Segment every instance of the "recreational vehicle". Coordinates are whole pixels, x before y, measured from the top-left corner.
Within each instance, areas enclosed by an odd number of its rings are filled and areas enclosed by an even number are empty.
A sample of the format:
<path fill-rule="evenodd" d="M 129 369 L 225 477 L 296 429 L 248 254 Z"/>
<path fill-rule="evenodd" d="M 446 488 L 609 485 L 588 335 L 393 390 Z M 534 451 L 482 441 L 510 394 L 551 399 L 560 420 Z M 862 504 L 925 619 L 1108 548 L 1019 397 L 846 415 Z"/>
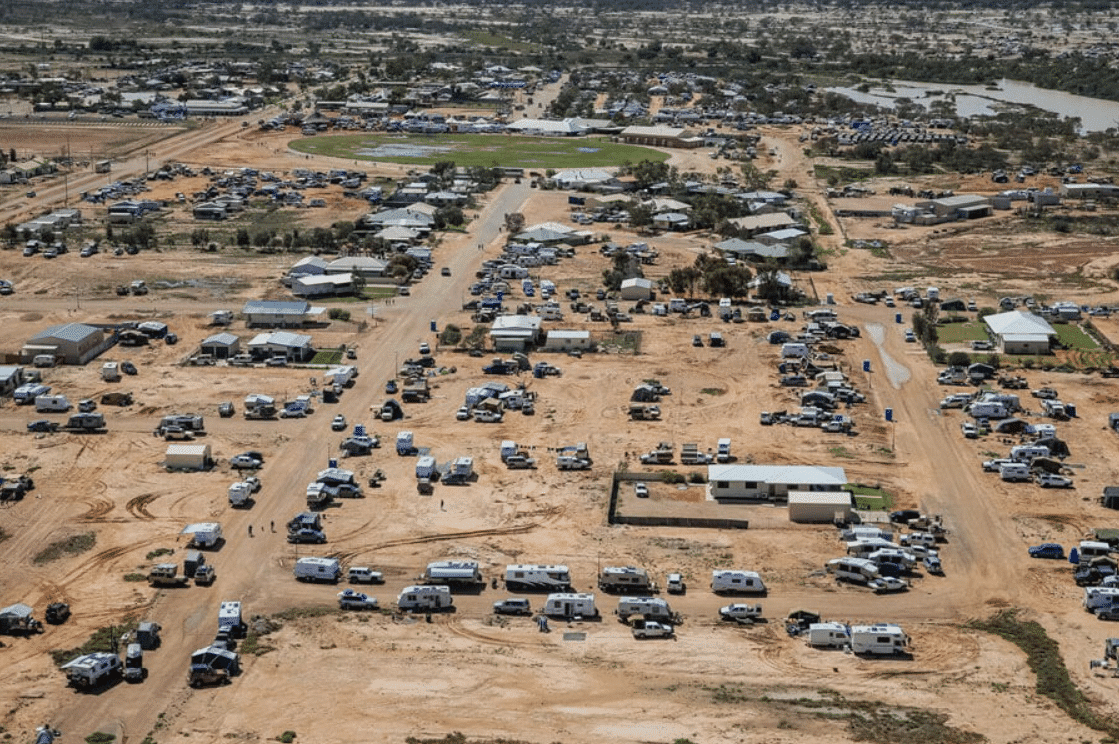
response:
<path fill-rule="evenodd" d="M 1094 586 L 1085 588 L 1083 604 L 1086 610 L 1093 612 L 1099 609 L 1109 607 L 1119 602 L 1119 587 L 1113 586 Z"/>
<path fill-rule="evenodd" d="M 67 411 L 71 408 L 71 404 L 65 395 L 39 395 L 34 400 L 36 411 L 41 413 L 46 412 L 63 412 Z"/>
<path fill-rule="evenodd" d="M 477 561 L 453 561 L 449 560 L 429 563 L 426 568 L 424 575 L 424 581 L 429 584 L 460 585 L 473 586 L 483 584 L 484 580 Z"/>
<path fill-rule="evenodd" d="M 445 586 L 409 586 L 404 588 L 398 597 L 397 604 L 400 611 L 437 611 L 451 608 L 453 604 L 453 599 L 449 588 Z"/>
<path fill-rule="evenodd" d="M 224 601 L 219 605 L 218 622 L 218 633 L 227 633 L 232 637 L 238 637 L 242 636 L 247 628 L 242 619 L 242 603 L 239 601 Z"/>
<path fill-rule="evenodd" d="M 636 615 L 648 620 L 662 620 L 671 621 L 674 617 L 668 602 L 664 599 L 652 597 L 620 597 L 616 611 L 617 616 L 624 622 L 630 617 Z"/>
<path fill-rule="evenodd" d="M 854 626 L 850 627 L 851 646 L 852 652 L 856 654 L 881 655 L 898 655 L 906 653 L 909 642 L 909 638 L 899 626 L 894 624 L 877 624 L 865 626 Z"/>
<path fill-rule="evenodd" d="M 304 557 L 297 560 L 293 571 L 296 579 L 300 581 L 335 583 L 341 578 L 341 567 L 338 559 L 321 557 Z"/>
<path fill-rule="evenodd" d="M 832 573 L 838 580 L 849 581 L 862 584 L 880 578 L 878 566 L 872 561 L 866 558 L 849 557 L 830 560 L 825 567 L 828 573 Z"/>
<path fill-rule="evenodd" d="M 599 575 L 598 582 L 599 589 L 605 592 L 648 592 L 655 591 L 655 585 L 645 569 L 630 566 L 626 567 L 604 567 Z"/>
<path fill-rule="evenodd" d="M 548 596 L 542 613 L 549 616 L 566 618 L 581 617 L 598 617 L 598 612 L 595 606 L 595 598 L 593 594 L 587 593 L 553 593 Z"/>
<path fill-rule="evenodd" d="M 826 648 L 843 648 L 850 644 L 850 633 L 847 626 L 839 622 L 810 623 L 806 632 L 807 642 L 810 646 Z"/>
<path fill-rule="evenodd" d="M 712 575 L 711 590 L 717 594 L 748 593 L 755 594 L 766 594 L 766 588 L 763 581 L 757 572 L 736 570 L 713 570 Z"/>
<path fill-rule="evenodd" d="M 571 581 L 568 567 L 561 565 L 527 565 L 515 564 L 507 566 L 505 574 L 505 586 L 511 591 L 546 591 L 567 590 L 571 589 Z"/>
<path fill-rule="evenodd" d="M 1111 552 L 1111 547 L 1107 542 L 1085 540 L 1080 542 L 1077 547 L 1079 558 L 1079 562 L 1082 564 L 1090 562 L 1096 558 L 1108 556 Z"/>

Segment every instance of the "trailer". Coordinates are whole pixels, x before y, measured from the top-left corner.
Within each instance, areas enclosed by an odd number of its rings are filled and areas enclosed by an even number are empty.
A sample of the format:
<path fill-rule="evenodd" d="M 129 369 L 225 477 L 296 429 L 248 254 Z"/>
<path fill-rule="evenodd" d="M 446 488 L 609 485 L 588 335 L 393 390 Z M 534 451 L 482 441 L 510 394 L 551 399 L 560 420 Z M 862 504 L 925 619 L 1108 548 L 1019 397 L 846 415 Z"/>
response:
<path fill-rule="evenodd" d="M 653 421 L 660 419 L 661 413 L 659 406 L 650 404 L 638 403 L 629 404 L 628 415 L 633 420 Z"/>
<path fill-rule="evenodd" d="M 847 626 L 839 622 L 810 623 L 805 634 L 808 645 L 819 648 L 844 648 L 850 645 L 850 631 Z"/>
<path fill-rule="evenodd" d="M 872 625 L 851 626 L 850 631 L 852 653 L 870 655 L 901 655 L 907 653 L 910 640 L 901 627 L 895 624 L 876 624 Z"/>
<path fill-rule="evenodd" d="M 627 596 L 619 598 L 615 613 L 621 622 L 627 622 L 631 616 L 638 616 L 647 620 L 660 620 L 672 622 L 677 619 L 666 599 L 646 596 Z"/>
<path fill-rule="evenodd" d="M 431 611 L 448 610 L 453 607 L 453 598 L 448 586 L 418 585 L 405 587 L 398 596 L 397 605 L 401 611 Z"/>
<path fill-rule="evenodd" d="M 475 587 L 485 583 L 477 561 L 462 561 L 447 560 L 432 562 L 427 565 L 423 577 L 425 584 L 437 584 L 453 586 Z"/>
<path fill-rule="evenodd" d="M 253 485 L 246 481 L 239 481 L 230 485 L 228 491 L 228 496 L 231 507 L 238 508 L 250 506 L 252 501 Z"/>
<path fill-rule="evenodd" d="M 506 566 L 505 579 L 505 587 L 511 591 L 568 591 L 571 587 L 571 581 L 569 569 L 564 565 L 545 565 L 511 564 Z"/>
<path fill-rule="evenodd" d="M 52 389 L 51 387 L 40 383 L 28 383 L 15 388 L 12 394 L 13 399 L 17 405 L 27 405 L 34 404 L 38 397 L 49 395 Z"/>
<path fill-rule="evenodd" d="M 118 654 L 105 652 L 95 652 L 80 656 L 62 665 L 61 669 L 66 673 L 68 684 L 79 689 L 88 689 L 120 676 L 123 666 Z"/>
<path fill-rule="evenodd" d="M 712 572 L 711 590 L 714 594 L 733 594 L 737 593 L 765 594 L 767 590 L 763 581 L 758 572 L 737 570 L 716 570 Z"/>
<path fill-rule="evenodd" d="M 548 594 L 542 613 L 547 616 L 573 619 L 578 618 L 597 618 L 599 614 L 595 604 L 595 595 L 588 593 L 574 593 L 567 592 Z"/>
<path fill-rule="evenodd" d="M 834 575 L 837 580 L 848 581 L 860 584 L 865 584 L 881 577 L 877 564 L 865 558 L 857 557 L 847 557 L 830 560 L 825 567 L 827 572 Z"/>
<path fill-rule="evenodd" d="M 197 523 L 189 525 L 182 530 L 181 534 L 190 536 L 188 547 L 200 549 L 213 549 L 223 542 L 223 537 L 221 525 L 215 522 Z"/>
<path fill-rule="evenodd" d="M 720 438 L 717 443 L 717 450 L 716 459 L 718 463 L 726 463 L 730 462 L 732 458 L 731 453 L 731 439 L 727 438 Z"/>
<path fill-rule="evenodd" d="M 457 457 L 452 462 L 448 473 L 443 479 L 444 483 L 450 485 L 467 483 L 474 476 L 473 465 L 473 459 L 469 457 Z"/>
<path fill-rule="evenodd" d="M 416 450 L 414 443 L 413 431 L 402 431 L 398 433 L 396 440 L 396 450 L 398 455 L 403 456 L 410 456 L 415 454 Z"/>
<path fill-rule="evenodd" d="M 106 429 L 105 419 L 103 414 L 99 412 L 85 412 L 71 415 L 63 428 L 69 431 L 76 432 L 100 432 Z"/>
<path fill-rule="evenodd" d="M 601 571 L 598 578 L 598 586 L 601 591 L 608 592 L 657 592 L 656 583 L 651 579 L 645 569 L 631 566 L 626 567 L 604 567 Z"/>
<path fill-rule="evenodd" d="M 307 582 L 315 582 L 336 583 L 340 580 L 342 573 L 340 561 L 336 558 L 316 557 L 304 557 L 297 560 L 293 570 L 294 575 L 297 580 Z"/>
<path fill-rule="evenodd" d="M 247 630 L 247 626 L 242 619 L 242 603 L 238 601 L 222 601 L 219 607 L 218 618 L 218 633 L 225 633 L 234 638 L 243 637 Z"/>
<path fill-rule="evenodd" d="M 13 635 L 22 634 L 42 633 L 44 629 L 41 622 L 33 618 L 33 610 L 29 605 L 18 603 L 13 605 L 0 609 L 0 633 Z"/>
<path fill-rule="evenodd" d="M 179 586 L 184 586 L 189 582 L 190 576 L 178 573 L 178 564 L 174 563 L 160 563 L 151 568 L 147 577 L 149 582 L 153 586 L 170 587 Z"/>
<path fill-rule="evenodd" d="M 143 649 L 139 643 L 131 643 L 127 645 L 123 667 L 123 678 L 127 681 L 142 681 L 147 675 L 147 670 L 143 665 Z"/>

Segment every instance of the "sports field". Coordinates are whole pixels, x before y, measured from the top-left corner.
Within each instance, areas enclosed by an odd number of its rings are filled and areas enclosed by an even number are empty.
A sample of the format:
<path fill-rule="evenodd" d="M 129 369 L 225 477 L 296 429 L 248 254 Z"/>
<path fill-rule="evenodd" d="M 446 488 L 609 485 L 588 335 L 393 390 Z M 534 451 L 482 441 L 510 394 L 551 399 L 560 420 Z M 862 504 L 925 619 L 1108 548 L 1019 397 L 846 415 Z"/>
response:
<path fill-rule="evenodd" d="M 644 161 L 664 162 L 670 155 L 647 147 L 613 143 L 604 137 L 586 138 L 548 138 L 507 135 L 461 134 L 429 135 L 359 134 L 355 135 L 322 135 L 305 137 L 289 142 L 291 149 L 303 153 L 352 159 L 422 165 L 451 160 L 458 166 L 519 167 L 530 169 L 557 169 L 615 166 Z"/>

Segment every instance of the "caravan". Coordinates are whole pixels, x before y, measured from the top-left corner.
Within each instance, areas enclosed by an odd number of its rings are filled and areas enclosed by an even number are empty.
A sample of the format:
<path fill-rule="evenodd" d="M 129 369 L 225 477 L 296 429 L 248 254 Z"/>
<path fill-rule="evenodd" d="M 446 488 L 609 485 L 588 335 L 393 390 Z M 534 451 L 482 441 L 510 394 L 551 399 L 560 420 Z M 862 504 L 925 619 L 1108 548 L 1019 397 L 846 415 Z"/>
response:
<path fill-rule="evenodd" d="M 907 649 L 910 640 L 899 626 L 894 624 L 877 624 L 864 626 L 851 626 L 850 631 L 852 653 L 857 654 L 880 655 L 899 655 L 907 653 Z"/>
<path fill-rule="evenodd" d="M 308 582 L 319 582 L 334 583 L 338 582 L 341 576 L 341 567 L 340 562 L 337 558 L 314 557 L 304 557 L 297 560 L 294 569 L 294 575 L 297 580 Z"/>
<path fill-rule="evenodd" d="M 507 566 L 505 576 L 505 586 L 511 591 L 566 591 L 571 589 L 571 579 L 568 567 L 563 565 L 534 565 L 512 564 Z"/>
<path fill-rule="evenodd" d="M 453 599 L 449 588 L 445 586 L 408 586 L 403 589 L 397 600 L 398 608 L 402 611 L 436 611 L 453 608 Z"/>
<path fill-rule="evenodd" d="M 34 400 L 36 411 L 40 413 L 51 412 L 66 412 L 71 408 L 71 404 L 65 395 L 45 395 L 38 395 Z"/>
<path fill-rule="evenodd" d="M 850 631 L 847 626 L 839 622 L 822 622 L 809 624 L 806 635 L 808 645 L 815 647 L 828 648 L 843 648 L 850 644 Z"/>
<path fill-rule="evenodd" d="M 426 568 L 424 575 L 424 581 L 429 584 L 435 584 L 473 586 L 484 584 L 484 580 L 477 561 L 454 561 L 448 560 L 429 563 Z"/>
<path fill-rule="evenodd" d="M 848 557 L 835 559 L 828 562 L 825 567 L 827 572 L 833 574 L 837 580 L 849 581 L 855 583 L 864 584 L 880 578 L 880 572 L 875 562 L 865 558 Z"/>
<path fill-rule="evenodd" d="M 621 621 L 625 622 L 633 615 L 639 616 L 647 620 L 672 621 L 674 616 L 668 603 L 665 599 L 650 597 L 621 597 L 615 613 Z"/>
<path fill-rule="evenodd" d="M 711 590 L 716 594 L 748 593 L 753 594 L 766 594 L 766 588 L 763 581 L 757 572 L 736 570 L 713 570 L 712 575 Z"/>
<path fill-rule="evenodd" d="M 247 627 L 242 619 L 242 603 L 239 601 L 224 601 L 220 604 L 218 616 L 218 633 L 227 633 L 231 637 L 244 637 Z"/>
<path fill-rule="evenodd" d="M 629 566 L 627 567 L 604 567 L 599 575 L 598 582 L 599 589 L 605 592 L 623 591 L 628 592 L 651 592 L 656 591 L 655 583 L 651 579 L 645 569 Z"/>
<path fill-rule="evenodd" d="M 595 598 L 593 594 L 587 593 L 555 593 L 548 596 L 543 610 L 543 614 L 554 617 L 569 618 L 584 617 L 597 618 L 599 614 L 595 606 Z"/>

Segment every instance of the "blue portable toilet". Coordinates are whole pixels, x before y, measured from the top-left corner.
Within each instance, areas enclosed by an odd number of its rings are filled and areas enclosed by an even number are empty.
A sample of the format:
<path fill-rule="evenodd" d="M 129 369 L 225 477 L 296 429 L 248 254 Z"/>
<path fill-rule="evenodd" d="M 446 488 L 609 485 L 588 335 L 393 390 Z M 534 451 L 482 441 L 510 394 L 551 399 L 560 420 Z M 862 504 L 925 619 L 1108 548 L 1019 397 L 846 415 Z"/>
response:
<path fill-rule="evenodd" d="M 337 459 L 331 458 L 328 461 L 328 467 L 331 468 L 336 468 L 338 467 L 338 463 Z"/>
<path fill-rule="evenodd" d="M 771 311 L 770 318 L 771 321 L 777 321 L 781 319 L 781 314 L 779 310 L 775 309 Z"/>
<path fill-rule="evenodd" d="M 786 363 L 782 362 L 783 363 L 780 363 L 778 368 L 780 374 L 785 374 L 787 370 Z"/>
<path fill-rule="evenodd" d="M 1079 565 L 1080 562 L 1079 557 L 1079 553 L 1078 549 L 1074 547 L 1070 551 L 1068 559 L 1071 564 L 1075 565 Z"/>
<path fill-rule="evenodd" d="M 895 321 L 897 324 L 901 324 L 903 322 L 901 313 L 896 313 L 895 316 Z"/>
<path fill-rule="evenodd" d="M 1065 410 L 1069 418 L 1077 418 L 1077 414 L 1075 404 L 1069 403 L 1065 403 Z"/>
<path fill-rule="evenodd" d="M 888 423 L 893 421 L 893 408 L 885 408 L 884 411 L 885 419 Z"/>
<path fill-rule="evenodd" d="M 430 329 L 432 333 L 437 333 L 437 321 L 435 320 L 431 320 L 430 323 Z"/>
<path fill-rule="evenodd" d="M 862 368 L 864 372 L 871 372 L 871 363 L 869 359 L 863 360 Z"/>

